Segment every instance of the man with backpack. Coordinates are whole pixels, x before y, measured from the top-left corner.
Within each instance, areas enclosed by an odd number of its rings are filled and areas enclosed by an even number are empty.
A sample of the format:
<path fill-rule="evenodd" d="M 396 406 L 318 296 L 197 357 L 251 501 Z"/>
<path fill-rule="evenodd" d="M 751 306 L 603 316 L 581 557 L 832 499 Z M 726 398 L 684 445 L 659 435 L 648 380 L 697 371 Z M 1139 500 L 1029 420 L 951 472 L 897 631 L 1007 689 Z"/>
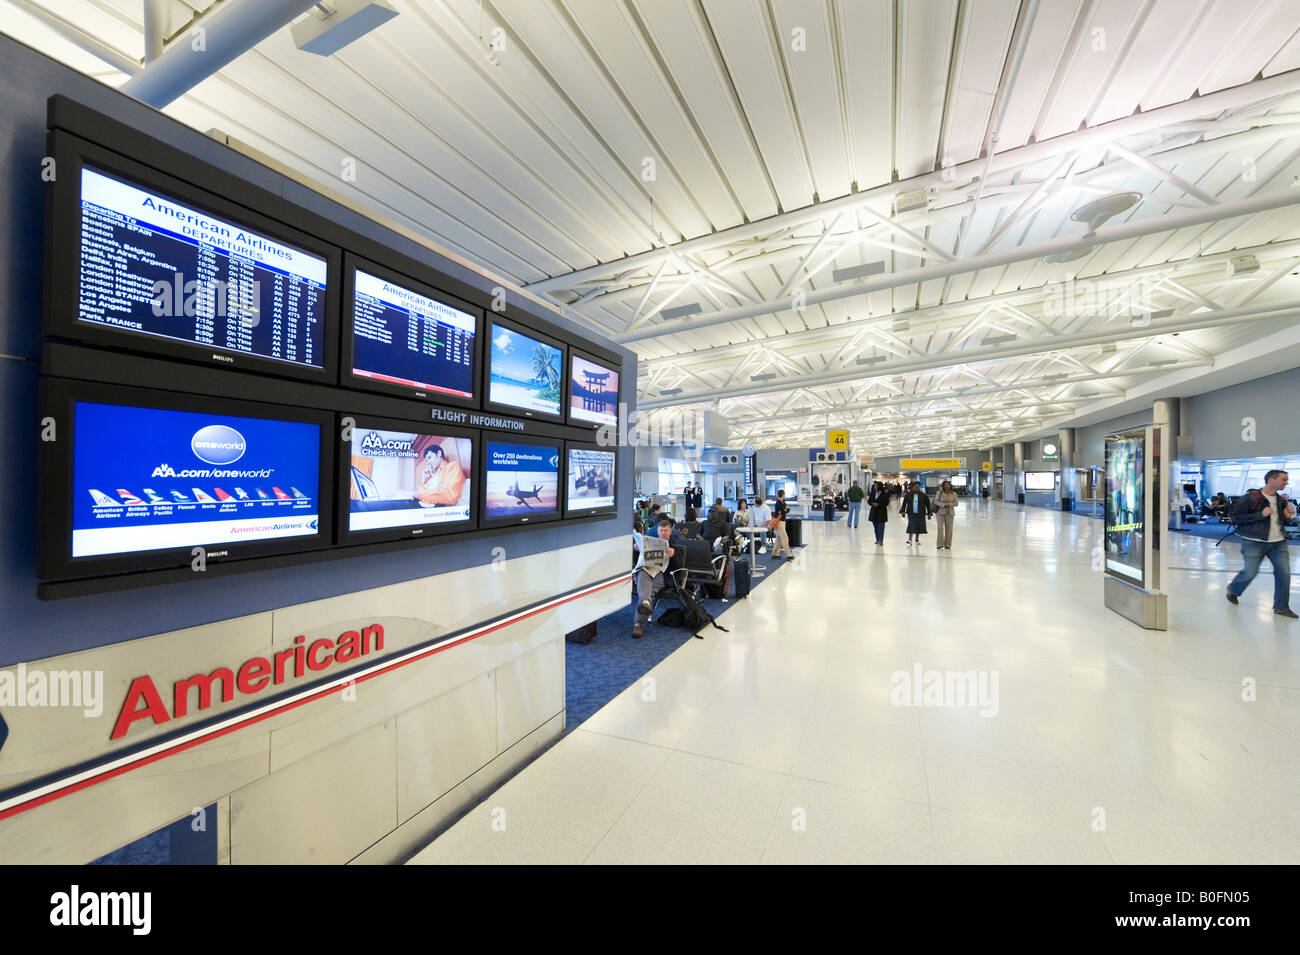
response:
<path fill-rule="evenodd" d="M 634 571 L 638 603 L 635 621 L 632 634 L 633 638 L 643 638 L 645 622 L 652 616 L 654 598 L 665 585 L 665 570 L 675 551 L 669 543 L 674 531 L 670 517 L 662 516 L 655 528 L 655 536 L 647 534 L 633 536 L 639 555 Z"/>
<path fill-rule="evenodd" d="M 1288 482 L 1287 472 L 1271 469 L 1266 473 L 1264 487 L 1249 492 L 1238 499 L 1233 514 L 1236 532 L 1242 539 L 1243 568 L 1227 586 L 1227 600 L 1234 605 L 1238 605 L 1238 598 L 1254 579 L 1264 558 L 1269 558 L 1274 578 L 1273 610 L 1276 615 L 1295 619 L 1298 615 L 1289 608 L 1290 568 L 1288 544 L 1282 529 L 1286 522 L 1296 516 L 1296 509 L 1282 492 Z"/>

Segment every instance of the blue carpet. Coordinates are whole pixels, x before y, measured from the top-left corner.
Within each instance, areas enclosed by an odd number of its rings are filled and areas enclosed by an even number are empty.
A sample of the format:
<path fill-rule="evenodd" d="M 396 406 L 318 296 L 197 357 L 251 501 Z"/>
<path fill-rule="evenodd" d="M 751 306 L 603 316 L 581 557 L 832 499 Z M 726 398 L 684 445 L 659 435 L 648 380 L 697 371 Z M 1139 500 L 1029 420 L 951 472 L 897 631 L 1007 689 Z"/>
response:
<path fill-rule="evenodd" d="M 597 620 L 597 636 L 588 644 L 566 643 L 566 731 L 575 728 L 695 635 L 683 628 L 663 627 L 652 621 L 646 626 L 644 638 L 632 639 L 631 632 L 635 617 L 635 600 L 630 582 L 627 586 L 628 600 L 626 607 Z M 785 560 L 773 561 L 769 555 L 757 555 L 756 562 L 767 574 L 762 577 L 751 577 L 751 586 L 755 589 L 769 579 Z M 701 603 L 723 626 L 727 626 L 724 614 L 736 601 L 730 598 L 726 603 L 720 600 L 705 600 Z M 702 632 L 705 640 L 723 633 L 707 626 Z M 665 601 L 664 606 L 676 606 L 675 602 Z M 663 612 L 659 608 L 656 618 Z"/>

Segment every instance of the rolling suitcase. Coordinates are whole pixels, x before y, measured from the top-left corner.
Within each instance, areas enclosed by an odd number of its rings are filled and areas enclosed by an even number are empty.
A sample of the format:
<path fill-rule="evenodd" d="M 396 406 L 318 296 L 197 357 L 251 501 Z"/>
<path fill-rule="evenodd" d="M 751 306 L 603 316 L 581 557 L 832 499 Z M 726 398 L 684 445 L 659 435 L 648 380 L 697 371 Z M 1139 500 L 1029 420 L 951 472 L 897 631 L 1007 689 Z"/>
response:
<path fill-rule="evenodd" d="M 734 560 L 731 573 L 734 592 L 733 596 L 738 599 L 748 596 L 751 588 L 751 582 L 750 565 L 747 559 L 739 558 Z"/>
<path fill-rule="evenodd" d="M 802 540 L 801 518 L 787 518 L 785 522 L 787 535 L 792 548 L 797 547 L 803 547 Z"/>

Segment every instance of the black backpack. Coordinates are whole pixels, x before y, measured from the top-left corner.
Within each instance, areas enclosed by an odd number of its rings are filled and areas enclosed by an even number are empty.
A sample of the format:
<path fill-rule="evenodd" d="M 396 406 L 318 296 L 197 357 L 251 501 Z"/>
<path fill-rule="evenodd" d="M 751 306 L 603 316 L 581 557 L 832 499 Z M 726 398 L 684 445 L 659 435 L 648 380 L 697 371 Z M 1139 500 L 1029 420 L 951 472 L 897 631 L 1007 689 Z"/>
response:
<path fill-rule="evenodd" d="M 724 632 L 729 632 L 728 628 L 720 626 L 708 611 L 686 591 L 679 591 L 678 596 L 681 602 L 681 608 L 669 608 L 655 622 L 663 626 L 684 627 L 692 631 L 698 640 L 704 638 L 698 631 L 709 624 Z"/>

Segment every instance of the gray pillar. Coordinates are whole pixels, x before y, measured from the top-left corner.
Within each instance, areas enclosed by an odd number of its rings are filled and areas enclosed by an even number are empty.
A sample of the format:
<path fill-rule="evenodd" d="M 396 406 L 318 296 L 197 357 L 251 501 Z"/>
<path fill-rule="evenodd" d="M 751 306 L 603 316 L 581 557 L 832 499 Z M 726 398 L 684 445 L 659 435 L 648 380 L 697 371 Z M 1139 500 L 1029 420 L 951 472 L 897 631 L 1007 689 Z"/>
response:
<path fill-rule="evenodd" d="M 1022 485 L 1025 455 L 1025 442 L 1014 442 L 1013 448 L 1014 454 L 1014 463 L 1015 475 L 1013 496 L 1011 499 L 1019 502 L 1023 493 Z"/>
<path fill-rule="evenodd" d="M 1003 477 L 1003 491 L 1002 500 L 1007 501 L 1015 501 L 1015 479 L 1014 475 L 1015 459 L 1014 446 L 1008 443 L 1003 445 L 1001 454 Z"/>
<path fill-rule="evenodd" d="M 1074 428 L 1064 428 L 1059 431 L 1058 442 L 1058 457 L 1061 474 L 1060 490 L 1061 498 L 1070 502 L 1068 506 L 1071 510 L 1077 495 L 1075 484 L 1075 448 L 1076 434 Z"/>
<path fill-rule="evenodd" d="M 1178 463 L 1177 443 L 1180 426 L 1179 399 L 1156 399 L 1153 408 L 1153 424 L 1163 429 L 1161 444 L 1161 455 L 1164 489 L 1164 504 L 1168 513 L 1166 526 L 1178 530 L 1182 525 L 1181 503 L 1183 498 L 1180 470 Z"/>

